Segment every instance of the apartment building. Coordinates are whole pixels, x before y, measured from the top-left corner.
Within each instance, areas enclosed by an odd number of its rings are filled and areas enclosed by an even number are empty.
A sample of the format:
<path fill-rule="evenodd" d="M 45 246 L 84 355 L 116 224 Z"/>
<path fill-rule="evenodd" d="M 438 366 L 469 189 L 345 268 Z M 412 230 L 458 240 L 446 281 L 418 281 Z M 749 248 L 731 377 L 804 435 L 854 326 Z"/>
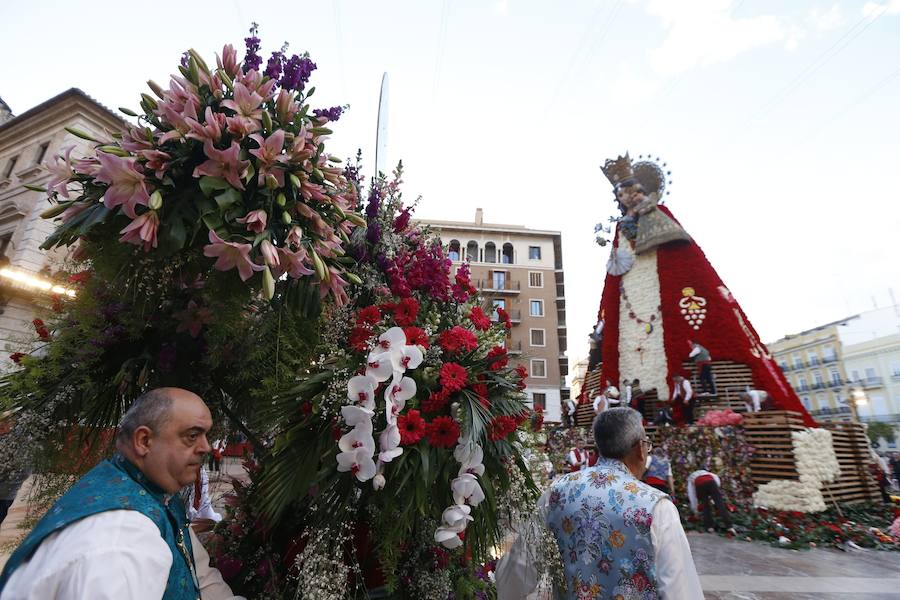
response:
<path fill-rule="evenodd" d="M 548 421 L 559 421 L 561 417 L 561 402 L 568 397 L 569 391 L 564 380 L 568 373 L 565 295 L 560 232 L 532 229 L 519 225 L 484 223 L 483 210 L 478 208 L 473 222 L 423 220 L 419 222 L 431 227 L 440 237 L 456 267 L 466 260 L 470 263 L 473 282 L 484 296 L 490 299 L 494 306 L 504 308 L 510 315 L 513 325 L 506 342 L 514 364 L 523 364 L 529 373 L 527 392 L 530 403 L 544 407 Z"/>

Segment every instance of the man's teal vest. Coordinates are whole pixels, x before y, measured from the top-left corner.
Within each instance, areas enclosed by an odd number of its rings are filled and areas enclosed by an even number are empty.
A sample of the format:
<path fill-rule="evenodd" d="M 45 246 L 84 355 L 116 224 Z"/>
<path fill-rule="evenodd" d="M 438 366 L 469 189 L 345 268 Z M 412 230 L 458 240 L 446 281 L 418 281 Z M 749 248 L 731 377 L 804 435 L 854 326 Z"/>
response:
<path fill-rule="evenodd" d="M 616 598 L 654 600 L 659 598 L 655 564 L 655 553 L 651 538 L 652 513 L 656 503 L 666 495 L 636 479 L 620 461 L 601 458 L 593 467 L 563 476 L 551 484 L 547 522 L 558 543 L 566 578 L 567 590 L 565 597 L 573 600 L 585 598 L 608 599 Z"/>
<path fill-rule="evenodd" d="M 163 600 L 197 600 L 200 596 L 194 572 L 193 554 L 184 507 L 177 497 L 167 496 L 162 490 L 152 483 L 133 465 L 117 453 L 111 459 L 103 461 L 90 471 L 53 505 L 8 560 L 0 577 L 0 593 L 5 586 L 13 572 L 23 563 L 29 560 L 45 538 L 79 520 L 108 510 L 135 510 L 151 519 L 159 529 L 160 535 L 170 548 L 173 559 Z"/>

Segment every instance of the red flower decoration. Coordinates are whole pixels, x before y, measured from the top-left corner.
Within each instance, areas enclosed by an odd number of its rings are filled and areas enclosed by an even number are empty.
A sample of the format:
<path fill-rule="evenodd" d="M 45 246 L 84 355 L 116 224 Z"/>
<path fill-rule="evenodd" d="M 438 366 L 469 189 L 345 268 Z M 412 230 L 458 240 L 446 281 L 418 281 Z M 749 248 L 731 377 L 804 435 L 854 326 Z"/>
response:
<path fill-rule="evenodd" d="M 476 395 L 481 403 L 485 408 L 489 408 L 490 404 L 489 399 L 488 388 L 485 383 L 480 382 L 470 386 L 472 390 Z"/>
<path fill-rule="evenodd" d="M 50 341 L 50 331 L 46 327 L 44 323 L 41 319 L 34 319 L 32 323 L 38 336 L 40 340 L 45 341 Z"/>
<path fill-rule="evenodd" d="M 489 439 L 496 441 L 501 440 L 505 438 L 516 429 L 517 425 L 514 417 L 506 415 L 498 416 L 493 418 L 489 426 Z"/>
<path fill-rule="evenodd" d="M 69 281 L 73 283 L 86 284 L 91 278 L 92 274 L 90 270 L 85 270 L 74 274 L 69 277 Z"/>
<path fill-rule="evenodd" d="M 519 378 L 519 382 L 517 383 L 517 387 L 519 391 L 525 390 L 526 386 L 525 380 L 527 379 L 528 373 L 524 366 L 520 365 L 515 368 L 515 370 Z"/>
<path fill-rule="evenodd" d="M 454 327 L 441 333 L 439 339 L 439 343 L 443 350 L 449 353 L 454 354 L 473 350 L 477 348 L 477 339 L 474 333 L 460 326 L 454 326 Z"/>
<path fill-rule="evenodd" d="M 461 390 L 466 384 L 468 378 L 468 374 L 464 367 L 452 362 L 448 362 L 441 367 L 440 374 L 440 381 L 443 387 L 450 393 Z"/>
<path fill-rule="evenodd" d="M 436 447 L 451 448 L 456 445 L 460 434 L 459 426 L 455 420 L 448 416 L 441 416 L 434 419 L 428 426 L 428 441 L 431 446 Z"/>
<path fill-rule="evenodd" d="M 450 394 L 446 389 L 443 389 L 432 392 L 429 396 L 422 404 L 422 411 L 429 413 L 435 413 L 440 411 L 447 404 Z"/>
<path fill-rule="evenodd" d="M 427 333 L 419 327 L 412 326 L 410 327 L 405 327 L 404 332 L 406 335 L 408 345 L 418 345 L 424 347 L 426 350 L 429 346 L 429 339 Z"/>
<path fill-rule="evenodd" d="M 511 320 L 507 312 L 501 307 L 497 307 L 496 312 L 500 321 L 504 323 L 505 326 L 508 330 L 512 328 Z"/>
<path fill-rule="evenodd" d="M 491 322 L 480 306 L 474 306 L 471 311 L 470 315 L 470 319 L 477 330 L 485 331 L 491 328 Z"/>
<path fill-rule="evenodd" d="M 381 313 L 377 306 L 367 306 L 358 311 L 357 316 L 357 323 L 360 325 L 376 325 L 381 319 Z"/>
<path fill-rule="evenodd" d="M 18 352 L 9 355 L 10 360 L 17 364 L 20 364 L 21 359 L 25 357 L 27 355 L 26 354 Z"/>
<path fill-rule="evenodd" d="M 400 302 L 396 304 L 393 310 L 394 318 L 397 324 L 402 327 L 410 326 L 414 324 L 416 319 L 419 308 L 419 303 L 413 298 L 403 298 Z"/>
<path fill-rule="evenodd" d="M 364 352 L 368 350 L 369 342 L 374 334 L 371 330 L 366 327 L 357 326 L 352 329 L 349 340 L 350 345 L 352 349 L 358 352 Z"/>
<path fill-rule="evenodd" d="M 487 357 L 486 357 L 489 363 L 490 370 L 497 371 L 507 366 L 508 364 L 508 357 L 507 350 L 500 346 L 496 346 L 488 352 Z"/>
<path fill-rule="evenodd" d="M 398 416 L 397 422 L 401 437 L 400 441 L 401 445 L 409 445 L 414 444 L 421 440 L 426 433 L 427 423 L 421 418 L 419 410 L 410 410 L 407 414 Z"/>

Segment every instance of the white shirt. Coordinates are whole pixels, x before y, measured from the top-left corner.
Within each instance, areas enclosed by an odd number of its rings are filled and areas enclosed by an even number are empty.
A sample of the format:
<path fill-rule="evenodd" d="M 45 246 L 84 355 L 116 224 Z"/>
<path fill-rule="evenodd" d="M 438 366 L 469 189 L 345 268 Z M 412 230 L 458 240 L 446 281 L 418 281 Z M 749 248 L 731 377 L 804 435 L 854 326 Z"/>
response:
<path fill-rule="evenodd" d="M 658 591 L 663 600 L 703 600 L 704 596 L 688 542 L 680 521 L 677 509 L 671 501 L 665 498 L 657 502 L 652 512 L 651 539 L 654 552 Z M 523 600 L 536 589 L 540 575 L 532 558 L 533 548 L 529 548 L 524 536 L 519 535 L 509 552 L 498 561 L 495 575 L 499 600 Z M 539 500 L 538 507 L 542 518 L 546 518 L 549 495 L 548 489 Z"/>
<path fill-rule="evenodd" d="M 701 348 L 698 346 L 694 346 L 689 354 L 689 358 L 692 358 L 701 352 Z"/>
<path fill-rule="evenodd" d="M 752 406 L 745 402 L 745 406 L 748 412 L 760 412 L 761 408 L 761 402 L 766 398 L 767 394 L 765 391 L 759 390 L 747 390 L 747 394 L 749 395 Z"/>
<path fill-rule="evenodd" d="M 30 560 L 21 564 L 12 574 L 3 590 L 0 600 L 73 600 L 77 599 L 104 600 L 160 600 L 164 593 L 173 559 L 173 555 L 154 522 L 139 512 L 130 510 L 112 510 L 86 517 L 49 536 L 40 544 Z M 218 570 L 209 567 L 209 557 L 201 543 L 192 535 L 196 567 L 203 600 L 239 600 L 224 582 Z"/>
<path fill-rule="evenodd" d="M 683 400 L 684 403 L 688 403 L 692 397 L 692 387 L 690 381 L 686 379 L 682 381 L 685 391 L 685 396 Z M 673 387 L 673 393 L 672 398 L 673 402 L 680 398 L 681 387 L 677 383 Z"/>
<path fill-rule="evenodd" d="M 571 416 L 576 414 L 577 410 L 577 406 L 573 400 L 570 399 L 566 401 L 567 415 Z"/>
<path fill-rule="evenodd" d="M 702 469 L 692 472 L 688 477 L 686 486 L 690 505 L 693 512 L 697 513 L 699 507 L 696 492 L 695 482 L 696 478 L 702 475 L 711 475 L 714 479 L 717 486 L 721 486 L 719 477 L 714 473 Z"/>
<path fill-rule="evenodd" d="M 594 398 L 593 403 L 593 408 L 594 412 L 598 414 L 606 410 L 607 406 L 607 398 L 603 395 L 599 395 Z"/>
<path fill-rule="evenodd" d="M 192 522 L 199 519 L 205 519 L 217 522 L 222 521 L 222 516 L 214 510 L 209 493 L 209 478 L 206 469 L 201 467 L 200 471 L 201 485 L 201 492 L 199 508 L 194 509 L 194 488 L 193 483 L 190 487 L 191 490 L 186 504 L 188 520 Z"/>

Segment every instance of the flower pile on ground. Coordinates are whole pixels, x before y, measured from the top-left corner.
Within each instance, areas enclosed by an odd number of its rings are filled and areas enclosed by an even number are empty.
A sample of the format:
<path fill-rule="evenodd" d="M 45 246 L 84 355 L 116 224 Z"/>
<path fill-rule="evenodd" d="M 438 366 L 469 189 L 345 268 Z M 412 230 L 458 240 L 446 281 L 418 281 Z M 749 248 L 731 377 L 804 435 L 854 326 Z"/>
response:
<path fill-rule="evenodd" d="M 506 514 L 532 505 L 537 496 L 519 433 L 531 435 L 541 415 L 532 413 L 524 402 L 525 370 L 513 367 L 505 349 L 507 326 L 474 292 L 465 263 L 455 273 L 438 239 L 409 220 L 414 206 L 404 206 L 399 189 L 401 172 L 399 166 L 392 180 L 375 180 L 366 204 L 367 229 L 354 233 L 347 254 L 357 259 L 361 285 L 348 287 L 345 305 L 331 304 L 325 310 L 316 363 L 295 385 L 279 394 L 271 407 L 274 444 L 253 479 L 251 502 L 264 522 L 267 542 L 280 549 L 285 582 L 312 577 L 334 579 L 333 562 L 320 558 L 325 552 L 357 576 L 346 580 L 346 593 L 385 586 L 401 597 L 472 597 L 475 575 L 443 566 L 483 564 L 501 538 Z M 316 551 L 304 550 L 311 539 L 332 539 L 321 530 L 353 531 L 353 541 L 337 551 L 331 544 Z M 256 565 L 247 563 L 232 583 L 252 596 Z M 422 556 L 433 556 L 435 568 L 421 569 Z M 448 591 L 425 596 L 415 594 L 423 589 Z"/>
<path fill-rule="evenodd" d="M 840 504 L 840 511 L 831 505 L 824 511 L 810 514 L 798 511 L 783 511 L 760 509 L 740 510 L 733 506 L 731 517 L 739 532 L 738 536 L 742 539 L 762 541 L 779 546 L 794 549 L 804 549 L 816 547 L 844 547 L 848 541 L 865 548 L 900 551 L 900 536 L 889 531 L 891 521 L 900 513 L 900 509 L 874 504 Z M 686 529 L 702 531 L 701 517 L 681 510 Z"/>
<path fill-rule="evenodd" d="M 696 423 L 696 425 L 710 427 L 715 427 L 738 426 L 743 424 L 743 417 L 739 414 L 730 409 L 719 411 L 709 411 L 700 419 Z"/>

